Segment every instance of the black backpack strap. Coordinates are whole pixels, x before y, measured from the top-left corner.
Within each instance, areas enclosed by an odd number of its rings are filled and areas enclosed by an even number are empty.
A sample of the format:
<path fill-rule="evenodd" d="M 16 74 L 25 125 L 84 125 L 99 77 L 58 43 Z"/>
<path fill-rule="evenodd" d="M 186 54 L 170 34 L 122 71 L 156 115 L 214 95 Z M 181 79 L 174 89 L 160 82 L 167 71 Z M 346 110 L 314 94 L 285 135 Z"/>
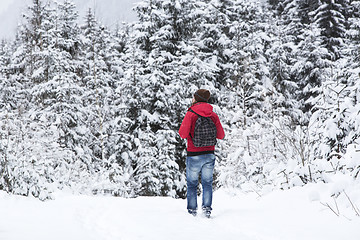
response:
<path fill-rule="evenodd" d="M 202 115 L 200 115 L 194 111 L 190 108 L 188 111 L 193 113 L 199 116 L 199 117 Z M 192 137 L 190 132 L 189 134 L 192 139 L 193 137 L 193 135 Z"/>
<path fill-rule="evenodd" d="M 202 116 L 191 109 L 187 110 L 199 116 Z"/>

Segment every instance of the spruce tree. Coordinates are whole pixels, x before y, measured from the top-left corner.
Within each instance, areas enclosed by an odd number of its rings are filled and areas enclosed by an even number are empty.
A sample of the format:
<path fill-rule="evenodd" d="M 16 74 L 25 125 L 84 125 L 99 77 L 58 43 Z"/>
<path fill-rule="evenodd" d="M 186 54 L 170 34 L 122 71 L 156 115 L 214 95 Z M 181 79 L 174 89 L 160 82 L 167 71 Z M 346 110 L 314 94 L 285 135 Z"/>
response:
<path fill-rule="evenodd" d="M 143 28 L 138 28 L 139 36 L 137 41 L 149 59 L 142 69 L 146 69 L 141 82 L 141 87 L 146 90 L 137 98 L 141 105 L 144 104 L 141 111 L 142 119 L 141 129 L 142 133 L 149 134 L 148 141 L 145 145 L 150 147 L 154 145 L 155 141 L 151 140 L 153 135 L 160 139 L 166 139 L 166 141 L 159 141 L 156 148 L 159 149 L 157 158 L 164 159 L 168 159 L 165 164 L 158 166 L 167 166 L 168 170 L 164 172 L 169 175 L 173 182 L 163 181 L 167 178 L 166 175 L 160 176 L 160 182 L 163 182 L 165 191 L 170 193 L 173 190 L 181 191 L 183 189 L 184 167 L 183 143 L 176 134 L 187 107 L 191 100 L 192 95 L 196 89 L 202 86 L 211 86 L 208 79 L 198 72 L 199 70 L 206 74 L 210 74 L 204 71 L 204 66 L 209 66 L 209 62 L 202 66 L 203 60 L 201 56 L 191 55 L 196 49 L 192 48 L 191 42 L 193 38 L 192 32 L 187 29 L 196 29 L 189 19 L 193 19 L 194 15 L 192 7 L 197 4 L 192 1 L 166 1 L 160 4 L 160 1 L 146 1 L 138 7 L 139 20 L 145 23 Z M 195 70 L 190 73 L 190 69 Z M 181 166 L 180 171 L 178 166 Z"/>
<path fill-rule="evenodd" d="M 336 60 L 341 57 L 341 50 L 343 46 L 343 38 L 345 33 L 346 23 L 347 22 L 345 17 L 348 7 L 346 1 L 340 0 L 323 0 L 318 8 L 314 17 L 315 22 L 316 22 L 321 30 L 321 33 L 323 44 L 329 51 L 332 54 L 331 59 Z"/>

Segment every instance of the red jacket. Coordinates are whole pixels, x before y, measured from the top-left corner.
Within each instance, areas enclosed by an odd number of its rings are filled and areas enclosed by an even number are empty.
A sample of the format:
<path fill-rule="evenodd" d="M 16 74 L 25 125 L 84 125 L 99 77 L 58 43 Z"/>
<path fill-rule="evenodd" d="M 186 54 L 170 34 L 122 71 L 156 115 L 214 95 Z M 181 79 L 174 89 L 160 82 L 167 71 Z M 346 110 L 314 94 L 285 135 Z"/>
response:
<path fill-rule="evenodd" d="M 185 116 L 180 127 L 179 132 L 181 138 L 187 138 L 187 147 L 188 155 L 197 155 L 203 153 L 214 152 L 216 146 L 195 147 L 189 133 L 193 136 L 194 134 L 195 123 L 198 117 L 195 113 L 188 111 Z M 225 136 L 224 131 L 217 114 L 213 112 L 213 108 L 210 104 L 203 102 L 199 102 L 188 108 L 191 109 L 195 112 L 202 116 L 206 117 L 210 117 L 215 124 L 217 129 L 217 138 L 222 140 Z"/>

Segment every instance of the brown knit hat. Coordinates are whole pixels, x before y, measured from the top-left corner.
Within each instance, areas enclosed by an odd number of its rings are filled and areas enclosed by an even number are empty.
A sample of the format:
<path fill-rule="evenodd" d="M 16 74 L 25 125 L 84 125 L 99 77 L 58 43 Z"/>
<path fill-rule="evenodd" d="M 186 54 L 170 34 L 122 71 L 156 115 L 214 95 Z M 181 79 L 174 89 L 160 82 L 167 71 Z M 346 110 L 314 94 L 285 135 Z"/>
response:
<path fill-rule="evenodd" d="M 208 101 L 210 97 L 210 93 L 209 90 L 204 89 L 200 89 L 195 92 L 194 97 L 197 102 L 206 102 Z"/>

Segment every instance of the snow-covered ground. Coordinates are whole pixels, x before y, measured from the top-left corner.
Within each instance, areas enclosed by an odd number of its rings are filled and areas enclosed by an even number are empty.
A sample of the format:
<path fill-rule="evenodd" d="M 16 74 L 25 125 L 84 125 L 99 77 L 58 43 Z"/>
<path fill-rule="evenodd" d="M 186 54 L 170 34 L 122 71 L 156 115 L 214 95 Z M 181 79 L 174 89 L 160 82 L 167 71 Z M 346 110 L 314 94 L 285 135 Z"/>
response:
<path fill-rule="evenodd" d="M 246 193 L 237 191 L 220 189 L 214 193 L 213 216 L 210 220 L 200 216 L 194 217 L 186 213 L 186 200 L 158 197 L 141 197 L 134 199 L 127 199 L 111 197 L 75 195 L 58 193 L 55 200 L 43 202 L 35 199 L 9 195 L 0 191 L 0 240 L 136 240 L 141 239 L 152 240 L 202 239 L 249 240 L 360 240 L 360 218 L 348 207 L 343 209 L 339 206 L 340 217 L 336 216 L 330 209 L 320 203 L 328 203 L 331 207 L 335 203 L 323 198 L 328 189 L 325 185 L 311 185 L 304 187 L 298 187 L 285 191 L 274 191 L 260 196 L 255 192 Z M 360 196 L 355 194 L 350 197 L 357 203 Z"/>

